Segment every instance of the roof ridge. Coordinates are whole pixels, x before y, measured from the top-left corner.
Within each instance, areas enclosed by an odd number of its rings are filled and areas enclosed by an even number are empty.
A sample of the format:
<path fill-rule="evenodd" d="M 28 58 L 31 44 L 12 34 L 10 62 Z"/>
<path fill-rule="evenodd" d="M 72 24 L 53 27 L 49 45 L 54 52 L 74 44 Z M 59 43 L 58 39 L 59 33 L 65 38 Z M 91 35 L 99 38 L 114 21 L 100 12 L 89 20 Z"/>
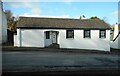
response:
<path fill-rule="evenodd" d="M 83 21 L 88 20 L 97 20 L 95 19 L 81 19 L 69 18 L 58 18 L 46 17 L 27 17 L 21 16 L 18 18 L 29 18 L 42 19 L 58 19 L 62 20 L 60 19 L 67 20 L 85 20 Z M 103 21 L 102 19 L 101 21 Z"/>

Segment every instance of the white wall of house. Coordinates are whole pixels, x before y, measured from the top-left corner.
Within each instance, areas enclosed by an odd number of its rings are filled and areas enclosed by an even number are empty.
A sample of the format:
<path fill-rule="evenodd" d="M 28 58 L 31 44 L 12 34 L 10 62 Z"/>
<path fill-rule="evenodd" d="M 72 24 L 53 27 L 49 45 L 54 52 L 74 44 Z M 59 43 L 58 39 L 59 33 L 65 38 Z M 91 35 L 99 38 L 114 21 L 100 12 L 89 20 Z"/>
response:
<path fill-rule="evenodd" d="M 119 33 L 118 42 L 118 49 L 120 49 L 120 35 Z"/>
<path fill-rule="evenodd" d="M 120 49 L 120 34 L 115 41 L 111 41 L 111 46 L 110 44 L 111 48 L 117 49 Z"/>
<path fill-rule="evenodd" d="M 17 35 L 14 35 L 14 46 L 19 46 L 18 43 Z"/>
<path fill-rule="evenodd" d="M 66 37 L 66 30 L 62 30 L 61 32 L 60 30 L 60 48 L 69 48 L 82 49 L 86 49 L 99 50 L 110 51 L 110 45 L 109 41 L 110 31 L 108 30 L 106 30 L 106 38 L 104 39 L 99 38 L 99 30 L 91 30 L 91 38 L 83 38 L 84 35 L 82 34 L 84 34 L 83 31 L 84 30 L 74 30 L 74 39 L 68 38 L 67 40 Z"/>
<path fill-rule="evenodd" d="M 14 35 L 14 46 L 16 46 L 20 47 L 20 37 L 21 33 L 20 35 L 21 31 L 20 29 L 17 29 L 17 33 L 18 34 Z"/>
<path fill-rule="evenodd" d="M 2 4 L 0 0 L 0 38 L 1 36 L 0 40 L 0 44 L 3 43 L 7 42 L 7 18 L 3 10 L 2 9 Z"/>
<path fill-rule="evenodd" d="M 2 10 L 1 12 L 2 8 L 1 1 L 0 2 L 0 44 L 2 44 Z"/>
<path fill-rule="evenodd" d="M 32 29 L 17 29 L 17 35 L 13 37 L 16 37 L 14 39 L 15 43 L 14 41 L 14 46 L 23 47 L 44 47 L 44 31 L 42 30 L 34 29 L 30 30 Z"/>
<path fill-rule="evenodd" d="M 29 47 L 42 47 L 50 45 L 52 42 L 51 37 L 50 35 L 50 39 L 46 39 L 45 35 L 45 31 L 59 31 L 57 42 L 60 46 L 60 48 L 67 48 L 80 49 L 99 50 L 110 51 L 110 30 L 106 30 L 106 37 L 105 39 L 99 38 L 99 30 L 91 30 L 91 38 L 83 38 L 84 35 L 83 30 L 74 30 L 74 39 L 68 38 L 66 40 L 66 30 L 62 29 L 58 30 L 60 29 L 39 29 L 41 30 L 37 29 L 25 29 L 20 31 L 22 32 L 18 32 L 21 30 L 17 29 L 17 39 L 18 39 L 17 42 L 18 45 L 16 46 L 20 45 L 26 47 L 24 46 Z M 18 35 L 21 35 L 21 37 L 19 36 Z M 20 38 L 21 40 L 19 43 Z"/>
<path fill-rule="evenodd" d="M 119 32 L 118 28 L 118 24 L 115 24 L 114 29 L 114 34 L 113 39 L 115 39 Z"/>
<path fill-rule="evenodd" d="M 112 48 L 116 48 L 117 50 L 118 46 L 118 37 L 115 41 L 111 41 L 110 47 Z"/>
<path fill-rule="evenodd" d="M 21 47 L 19 46 L 28 47 L 45 47 L 50 45 L 51 43 L 52 45 L 52 31 L 59 31 L 61 30 L 52 29 L 48 30 L 50 29 L 41 29 L 43 30 L 35 29 L 17 29 L 17 35 L 14 35 L 14 46 L 16 46 Z M 50 34 L 50 39 L 46 39 L 46 35 L 45 32 L 47 31 L 51 31 Z M 58 39 L 57 38 L 58 42 L 59 44 L 59 36 L 57 37 Z"/>
<path fill-rule="evenodd" d="M 51 44 L 52 44 L 52 38 L 51 33 L 53 32 L 50 32 L 50 39 L 46 39 L 46 32 L 45 31 L 49 31 L 48 30 L 44 30 L 44 43 L 46 48 L 48 46 Z"/>
<path fill-rule="evenodd" d="M 3 43 L 7 42 L 7 20 L 6 16 L 4 12 L 2 12 L 2 41 Z"/>
<path fill-rule="evenodd" d="M 120 49 L 120 35 L 118 37 L 117 36 L 119 34 L 119 30 L 118 30 L 118 24 L 117 24 L 114 26 L 114 36 L 113 36 L 113 40 L 115 39 L 115 41 L 111 41 L 110 46 L 111 48 Z M 117 38 L 116 37 L 117 37 Z M 115 38 L 116 38 L 116 39 Z"/>

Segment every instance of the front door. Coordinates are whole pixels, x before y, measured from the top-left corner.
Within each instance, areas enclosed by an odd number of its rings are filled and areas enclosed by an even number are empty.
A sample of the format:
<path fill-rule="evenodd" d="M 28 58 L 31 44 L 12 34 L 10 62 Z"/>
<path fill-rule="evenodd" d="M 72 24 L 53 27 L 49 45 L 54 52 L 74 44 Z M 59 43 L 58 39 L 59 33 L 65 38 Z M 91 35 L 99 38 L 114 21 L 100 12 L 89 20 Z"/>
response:
<path fill-rule="evenodd" d="M 52 43 L 57 43 L 57 32 L 52 32 Z"/>

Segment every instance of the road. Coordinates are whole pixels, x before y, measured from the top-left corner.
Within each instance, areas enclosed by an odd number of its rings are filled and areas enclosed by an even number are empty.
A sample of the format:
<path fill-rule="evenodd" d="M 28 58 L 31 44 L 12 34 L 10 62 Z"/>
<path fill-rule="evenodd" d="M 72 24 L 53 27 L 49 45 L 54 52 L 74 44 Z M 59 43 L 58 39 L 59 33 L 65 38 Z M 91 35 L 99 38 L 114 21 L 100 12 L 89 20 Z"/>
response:
<path fill-rule="evenodd" d="M 83 53 L 61 52 L 52 52 L 36 51 L 25 51 L 27 52 L 21 51 L 6 51 L 2 52 L 2 66 L 3 72 L 32 72 L 49 71 L 71 71 L 88 70 L 118 70 L 120 65 L 119 64 L 120 61 L 119 60 L 120 57 L 116 54 L 110 54 L 88 53 Z"/>

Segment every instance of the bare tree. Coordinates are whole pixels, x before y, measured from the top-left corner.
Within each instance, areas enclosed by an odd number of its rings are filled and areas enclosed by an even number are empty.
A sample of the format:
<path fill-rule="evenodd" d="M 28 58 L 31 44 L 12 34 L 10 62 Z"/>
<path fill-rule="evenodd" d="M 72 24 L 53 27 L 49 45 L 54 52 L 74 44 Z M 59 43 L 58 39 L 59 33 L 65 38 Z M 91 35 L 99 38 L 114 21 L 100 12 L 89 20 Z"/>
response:
<path fill-rule="evenodd" d="M 103 17 L 102 20 L 108 23 L 108 18 L 107 17 Z"/>
<path fill-rule="evenodd" d="M 5 12 L 7 19 L 8 30 L 11 31 L 13 31 L 14 33 L 15 29 L 15 25 L 16 21 L 15 23 L 15 17 L 12 16 L 12 12 L 9 10 L 5 10 Z"/>

